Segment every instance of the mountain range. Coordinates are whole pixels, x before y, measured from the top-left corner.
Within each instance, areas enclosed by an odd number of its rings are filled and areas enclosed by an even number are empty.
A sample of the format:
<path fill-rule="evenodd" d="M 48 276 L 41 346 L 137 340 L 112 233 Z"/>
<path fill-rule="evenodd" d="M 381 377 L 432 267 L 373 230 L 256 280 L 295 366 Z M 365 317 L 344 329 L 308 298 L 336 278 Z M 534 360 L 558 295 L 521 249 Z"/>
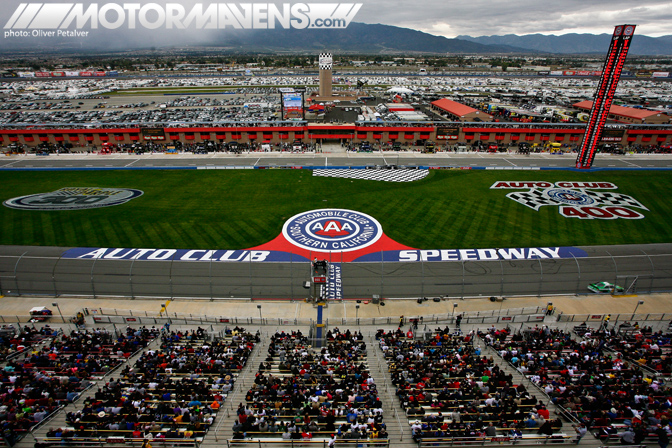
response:
<path fill-rule="evenodd" d="M 288 29 L 240 30 L 233 29 L 217 30 L 155 30 L 139 29 L 127 31 L 99 29 L 90 31 L 88 37 L 76 39 L 30 38 L 5 39 L 0 53 L 7 53 L 28 51 L 38 53 L 81 52 L 102 52 L 147 49 L 169 49 L 173 47 L 219 47 L 222 53 L 307 53 L 314 54 L 327 50 L 337 54 L 410 54 L 414 53 L 439 54 L 605 54 L 609 46 L 610 35 L 568 34 L 559 36 L 535 34 L 519 36 L 515 35 L 447 38 L 410 29 L 380 24 L 368 24 L 353 22 L 345 29 L 308 29 L 302 30 Z M 672 36 L 654 37 L 634 35 L 630 55 L 672 55 Z"/>
<path fill-rule="evenodd" d="M 557 54 L 578 54 L 605 53 L 609 46 L 612 34 L 566 34 L 558 36 L 554 35 L 531 34 L 522 36 L 510 34 L 501 36 L 488 36 L 474 37 L 461 35 L 456 38 L 489 46 L 493 45 L 510 47 L 538 52 Z M 660 37 L 652 37 L 634 34 L 629 54 L 647 56 L 672 55 L 672 34 Z"/>

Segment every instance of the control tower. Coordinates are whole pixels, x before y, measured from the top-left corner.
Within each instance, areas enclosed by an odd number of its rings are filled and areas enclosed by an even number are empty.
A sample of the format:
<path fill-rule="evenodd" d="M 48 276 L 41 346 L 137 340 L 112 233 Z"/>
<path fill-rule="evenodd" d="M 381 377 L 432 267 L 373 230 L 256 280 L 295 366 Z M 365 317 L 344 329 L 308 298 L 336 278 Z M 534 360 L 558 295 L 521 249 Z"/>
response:
<path fill-rule="evenodd" d="M 326 98 L 332 96 L 332 73 L 333 59 L 331 53 L 321 53 L 319 57 L 319 97 Z"/>

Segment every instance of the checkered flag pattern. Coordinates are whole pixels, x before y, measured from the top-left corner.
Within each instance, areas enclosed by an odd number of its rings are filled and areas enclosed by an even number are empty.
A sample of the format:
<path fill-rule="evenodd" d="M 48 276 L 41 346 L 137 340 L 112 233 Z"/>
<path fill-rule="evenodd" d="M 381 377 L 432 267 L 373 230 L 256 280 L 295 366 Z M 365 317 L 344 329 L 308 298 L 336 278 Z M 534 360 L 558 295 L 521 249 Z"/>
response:
<path fill-rule="evenodd" d="M 322 70 L 331 70 L 332 68 L 332 54 L 330 53 L 321 53 L 319 56 L 319 69 Z M 328 58 L 329 63 L 326 63 L 320 62 L 327 58 Z"/>
<path fill-rule="evenodd" d="M 313 176 L 324 177 L 335 177 L 351 179 L 371 180 L 391 182 L 410 182 L 422 179 L 428 175 L 428 170 L 414 169 L 409 170 L 405 169 L 382 169 L 378 170 L 360 169 L 313 169 Z"/>
<path fill-rule="evenodd" d="M 524 192 L 513 192 L 506 195 L 506 196 L 515 201 L 533 209 L 537 212 L 541 206 L 548 205 L 560 205 L 560 203 L 546 196 L 542 190 L 532 189 L 530 191 Z"/>
<path fill-rule="evenodd" d="M 647 211 L 649 210 L 635 199 L 628 195 L 612 192 L 599 192 L 583 190 L 583 192 L 593 198 L 599 206 L 620 206 L 640 208 Z"/>

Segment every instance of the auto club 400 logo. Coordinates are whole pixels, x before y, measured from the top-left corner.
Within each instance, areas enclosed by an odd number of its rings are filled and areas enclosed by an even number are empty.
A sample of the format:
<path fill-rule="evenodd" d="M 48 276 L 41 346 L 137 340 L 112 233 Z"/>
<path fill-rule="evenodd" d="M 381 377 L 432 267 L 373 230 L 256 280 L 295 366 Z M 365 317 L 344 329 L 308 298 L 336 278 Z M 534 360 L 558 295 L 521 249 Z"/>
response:
<path fill-rule="evenodd" d="M 528 189 L 528 191 L 507 193 L 507 197 L 537 211 L 542 206 L 548 205 L 559 206 L 559 212 L 563 217 L 585 219 L 641 219 L 645 216 L 635 209 L 648 210 L 645 206 L 630 196 L 610 191 L 591 191 L 595 190 L 614 190 L 618 188 L 615 184 L 608 182 L 579 182 L 567 181 L 553 183 L 540 181 L 497 181 L 489 189 Z"/>
<path fill-rule="evenodd" d="M 112 206 L 123 204 L 143 194 L 142 190 L 113 188 L 81 187 L 68 187 L 47 193 L 41 193 L 19 197 L 7 200 L 3 204 L 7 207 L 25 210 L 56 211 L 67 210 L 78 210 Z"/>
<path fill-rule="evenodd" d="M 285 222 L 282 232 L 285 238 L 294 245 L 306 250 L 328 252 L 347 252 L 362 249 L 375 243 L 383 234 L 381 225 L 377 220 L 370 216 L 362 213 L 344 209 L 319 209 L 297 214 Z"/>

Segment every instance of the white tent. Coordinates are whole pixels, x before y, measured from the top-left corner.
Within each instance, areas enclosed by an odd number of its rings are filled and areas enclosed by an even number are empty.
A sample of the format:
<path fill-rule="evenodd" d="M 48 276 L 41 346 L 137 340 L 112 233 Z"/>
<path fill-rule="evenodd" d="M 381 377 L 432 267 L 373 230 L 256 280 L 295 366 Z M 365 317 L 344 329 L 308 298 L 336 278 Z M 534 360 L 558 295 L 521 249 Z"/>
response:
<path fill-rule="evenodd" d="M 403 87 L 392 87 L 385 92 L 387 93 L 406 94 L 414 94 L 413 90 Z"/>

